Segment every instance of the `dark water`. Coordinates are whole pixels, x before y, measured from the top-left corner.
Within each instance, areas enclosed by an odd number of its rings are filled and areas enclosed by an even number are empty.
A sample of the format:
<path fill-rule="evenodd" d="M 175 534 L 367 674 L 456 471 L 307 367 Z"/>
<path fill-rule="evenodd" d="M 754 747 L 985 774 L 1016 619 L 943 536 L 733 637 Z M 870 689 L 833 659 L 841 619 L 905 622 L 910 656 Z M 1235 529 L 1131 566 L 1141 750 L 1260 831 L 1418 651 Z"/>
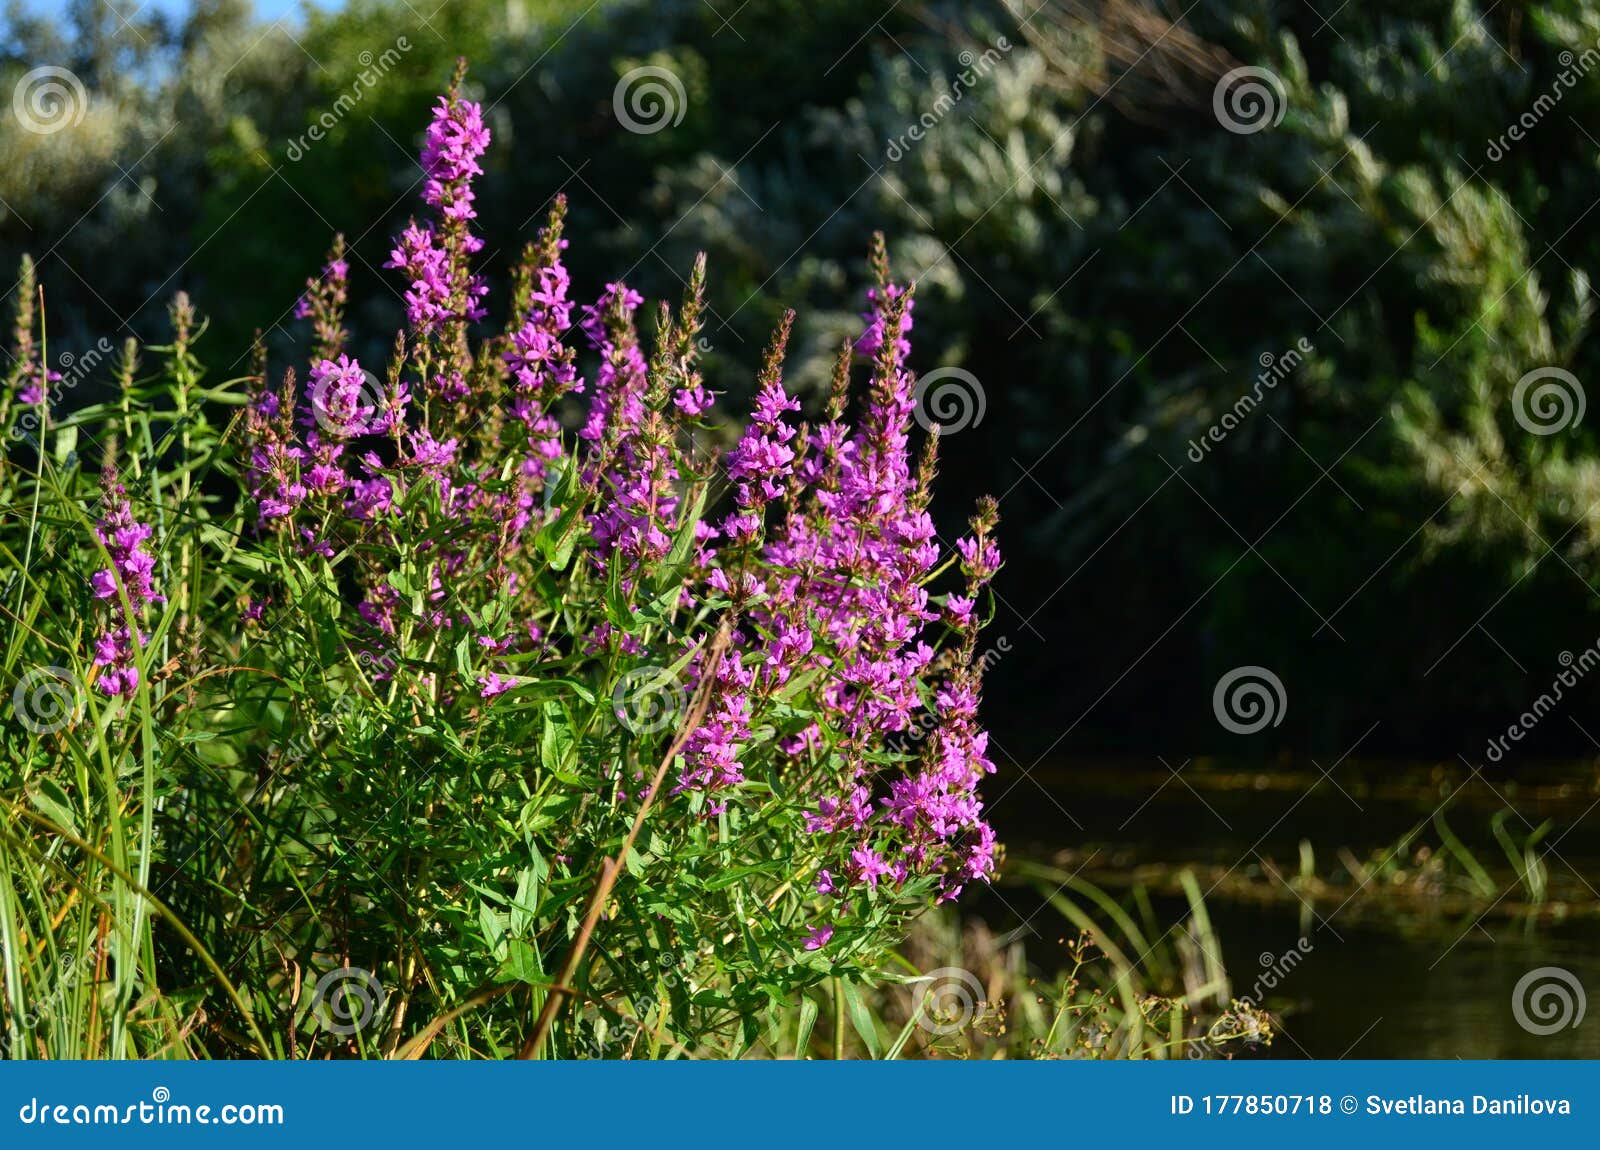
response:
<path fill-rule="evenodd" d="M 1136 879 L 1149 890 L 1160 921 L 1175 922 L 1188 910 L 1175 882 L 1179 870 L 1195 872 L 1237 995 L 1255 993 L 1279 1023 L 1271 1057 L 1600 1058 L 1600 1018 L 1588 1017 L 1588 995 L 1600 996 L 1600 775 L 1594 764 L 1547 766 L 1508 779 L 1472 773 L 1465 765 L 1340 764 L 1326 772 L 1314 764 L 1243 770 L 1168 759 L 1168 763 L 1086 764 L 1052 763 L 998 778 L 991 812 L 1014 857 L 1053 860 L 1130 904 L 1129 887 Z M 1544 897 L 1532 896 L 1490 824 L 1498 814 L 1516 852 L 1538 831 L 1531 850 L 1548 875 Z M 998 919 L 1026 919 L 1040 909 L 1037 891 L 1001 888 Z M 1520 1017 L 1512 996 L 1526 978 Z M 1553 1013 L 1566 1023 L 1544 1034 Z M 1032 924 L 1037 929 L 1053 914 L 1047 907 Z"/>
<path fill-rule="evenodd" d="M 1311 931 L 1312 952 L 1263 997 L 1279 1031 L 1270 1052 L 1274 1057 L 1355 1058 L 1600 1058 L 1600 1021 L 1588 1018 L 1544 1036 L 1522 1028 L 1513 1009 L 1513 994 L 1520 979 L 1539 968 L 1554 967 L 1568 971 L 1584 989 L 1600 994 L 1600 933 L 1593 922 L 1525 934 L 1517 927 L 1485 921 L 1483 932 L 1468 924 L 1459 932 L 1427 932 L 1411 938 L 1392 930 L 1340 927 L 1336 920 Z M 1247 990 L 1261 970 L 1260 955 L 1281 953 L 1285 936 L 1295 931 L 1294 914 L 1240 913 L 1221 906 L 1212 913 L 1236 994 Z"/>

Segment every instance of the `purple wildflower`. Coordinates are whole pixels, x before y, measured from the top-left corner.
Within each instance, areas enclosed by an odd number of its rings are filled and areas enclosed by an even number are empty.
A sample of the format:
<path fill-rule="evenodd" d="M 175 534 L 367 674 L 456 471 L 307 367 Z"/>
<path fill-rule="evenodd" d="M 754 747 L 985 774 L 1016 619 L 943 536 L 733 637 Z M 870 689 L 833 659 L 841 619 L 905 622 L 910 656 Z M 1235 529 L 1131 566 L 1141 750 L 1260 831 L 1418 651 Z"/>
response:
<path fill-rule="evenodd" d="M 514 680 L 506 679 L 493 672 L 479 678 L 478 682 L 481 698 L 488 700 L 506 692 L 516 685 Z"/>
<path fill-rule="evenodd" d="M 104 511 L 94 531 L 110 557 L 111 567 L 94 572 L 90 581 L 96 598 L 105 602 L 109 621 L 95 642 L 94 665 L 103 669 L 96 686 L 108 696 L 130 694 L 138 687 L 139 675 L 134 663 L 136 643 L 129 621 L 137 621 L 146 606 L 166 601 L 154 588 L 155 559 L 144 547 L 152 534 L 151 526 L 136 520 L 113 461 L 108 459 L 102 478 Z M 127 611 L 120 600 L 125 596 Z"/>
<path fill-rule="evenodd" d="M 348 262 L 344 258 L 345 242 L 341 233 L 335 236 L 333 246 L 321 275 L 307 279 L 305 292 L 296 303 L 294 314 L 296 318 L 308 318 L 312 320 L 314 339 L 313 357 L 319 359 L 332 359 L 340 355 L 348 334 L 342 323 L 344 307 L 347 301 Z"/>
<path fill-rule="evenodd" d="M 375 397 L 364 393 L 366 375 L 358 362 L 341 353 L 337 360 L 323 359 L 312 365 L 310 377 L 308 426 L 315 426 L 327 434 L 340 439 L 366 434 L 371 428 L 377 413 Z"/>

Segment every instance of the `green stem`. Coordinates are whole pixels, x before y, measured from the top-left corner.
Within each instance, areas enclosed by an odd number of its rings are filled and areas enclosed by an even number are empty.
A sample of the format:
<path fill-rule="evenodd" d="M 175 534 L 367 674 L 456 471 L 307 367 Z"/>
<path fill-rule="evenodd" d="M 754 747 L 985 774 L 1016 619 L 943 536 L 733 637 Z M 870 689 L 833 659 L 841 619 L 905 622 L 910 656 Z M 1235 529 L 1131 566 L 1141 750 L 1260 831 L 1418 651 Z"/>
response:
<path fill-rule="evenodd" d="M 844 1037 L 845 1013 L 842 977 L 835 976 L 831 979 L 834 1018 L 833 1019 L 833 1059 L 844 1060 Z"/>

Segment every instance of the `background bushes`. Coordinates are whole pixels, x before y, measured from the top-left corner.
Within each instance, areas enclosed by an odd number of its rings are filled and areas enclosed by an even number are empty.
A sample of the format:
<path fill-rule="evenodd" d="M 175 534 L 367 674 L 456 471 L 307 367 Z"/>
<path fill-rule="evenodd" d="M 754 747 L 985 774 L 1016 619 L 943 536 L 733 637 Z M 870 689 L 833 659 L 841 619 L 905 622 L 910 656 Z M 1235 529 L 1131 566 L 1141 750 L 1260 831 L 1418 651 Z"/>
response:
<path fill-rule="evenodd" d="M 1007 753 L 1120 749 L 1232 750 L 1200 685 L 1243 663 L 1272 667 L 1290 693 L 1285 723 L 1249 748 L 1454 753 L 1498 729 L 1597 635 L 1594 551 L 1600 539 L 1593 420 L 1544 437 L 1515 421 L 1510 395 L 1526 372 L 1552 366 L 1595 379 L 1588 270 L 1597 262 L 1596 157 L 1600 4 L 1419 2 L 1311 5 L 1201 0 L 1173 27 L 1164 8 L 1122 0 L 964 4 L 758 3 L 449 3 L 423 23 L 406 4 L 366 0 L 296 25 L 263 26 L 232 0 L 202 3 L 185 22 L 116 14 L 83 0 L 57 22 L 11 15 L 0 56 L 6 80 L 43 61 L 73 68 L 92 95 L 81 125 L 46 137 L 0 127 L 0 265 L 38 256 L 56 351 L 156 330 L 168 297 L 181 286 L 210 308 L 209 359 L 239 372 L 256 316 L 282 315 L 268 340 L 285 346 L 292 302 L 336 229 L 351 238 L 353 298 L 372 301 L 357 330 L 395 327 L 399 284 L 379 269 L 409 209 L 415 129 L 458 52 L 468 55 L 499 141 L 480 201 L 492 268 L 503 273 L 557 189 L 571 198 L 574 230 L 596 238 L 572 258 L 580 296 L 620 270 L 647 296 L 676 295 L 696 249 L 711 254 L 708 372 L 716 385 L 752 378 L 765 334 L 788 305 L 803 314 L 791 379 L 820 389 L 870 230 L 885 229 L 899 268 L 919 274 L 917 368 L 963 367 L 982 383 L 987 415 L 950 441 L 940 519 L 984 490 L 1001 496 L 1013 558 L 998 586 L 1016 652 L 994 667 L 987 701 Z M 652 135 L 624 131 L 611 108 L 618 77 L 643 64 L 671 69 L 686 92 L 682 122 Z M 1239 65 L 1271 69 L 1284 90 L 1282 121 L 1251 135 L 1225 131 L 1211 105 L 1218 77 Z M 1198 464 L 1187 448 L 1250 391 L 1266 355 L 1277 361 L 1304 338 L 1314 349 Z M 295 161 L 289 149 L 400 36 L 409 44 L 394 67 Z M 1000 36 L 1002 60 L 910 148 L 890 148 Z M 1575 723 L 1542 723 L 1525 753 L 1589 750 Z M 1490 148 L 1537 105 L 1537 125 L 1508 147 Z"/>

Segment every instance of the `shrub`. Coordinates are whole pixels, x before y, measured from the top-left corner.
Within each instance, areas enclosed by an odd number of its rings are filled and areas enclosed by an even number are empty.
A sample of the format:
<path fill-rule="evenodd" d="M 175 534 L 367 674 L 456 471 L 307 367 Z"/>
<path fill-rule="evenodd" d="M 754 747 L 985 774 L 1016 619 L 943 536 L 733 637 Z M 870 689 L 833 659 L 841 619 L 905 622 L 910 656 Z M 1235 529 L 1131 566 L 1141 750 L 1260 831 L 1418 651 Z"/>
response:
<path fill-rule="evenodd" d="M 563 263 L 563 199 L 521 257 L 502 330 L 485 335 L 491 300 L 476 271 L 473 183 L 490 136 L 458 76 L 434 111 L 422 156 L 423 215 L 395 241 L 408 323 L 379 372 L 346 354 L 347 265 L 340 240 L 296 308 L 312 333 L 307 370 L 271 368 L 259 345 L 249 376 L 207 387 L 195 349 L 205 326 L 180 294 L 154 377 L 125 348 L 114 399 L 53 418 L 42 319 L 24 282 L 3 416 L 26 433 L 3 475 L 9 672 L 17 679 L 0 884 L 11 1036 L 59 1053 L 593 1054 L 623 1025 L 649 1037 L 647 1053 L 742 1053 L 811 986 L 891 977 L 885 959 L 918 911 L 994 874 L 996 845 L 976 789 L 991 767 L 976 714 L 985 659 L 977 644 L 999 558 L 994 502 L 981 501 L 967 535 L 945 547 L 928 513 L 937 433 L 913 454 L 912 288 L 894 282 L 880 240 L 864 334 L 841 348 L 826 408 L 807 421 L 782 384 L 788 315 L 765 353 L 748 426 L 720 453 L 713 400 L 696 367 L 706 265 L 696 262 L 679 308 L 660 305 L 648 345 L 634 322 L 643 300 L 620 282 L 579 308 Z M 67 994 L 94 1007 L 47 1039 L 25 1016 Z M 91 979 L 75 965 L 24 963 L 45 951 L 93 955 Z M 867 383 L 847 421 L 855 375 Z M 98 484 L 80 463 L 95 448 Z"/>

